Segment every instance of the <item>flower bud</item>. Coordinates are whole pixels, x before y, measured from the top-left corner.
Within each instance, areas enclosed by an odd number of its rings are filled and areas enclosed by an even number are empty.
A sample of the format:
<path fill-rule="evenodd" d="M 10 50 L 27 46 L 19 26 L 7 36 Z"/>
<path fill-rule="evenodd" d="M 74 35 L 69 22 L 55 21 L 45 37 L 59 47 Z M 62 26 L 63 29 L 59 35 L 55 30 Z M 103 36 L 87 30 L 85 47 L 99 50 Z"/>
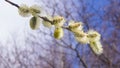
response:
<path fill-rule="evenodd" d="M 41 9 L 38 5 L 34 5 L 30 7 L 30 13 L 34 16 L 35 16 L 41 13 L 40 9 Z"/>
<path fill-rule="evenodd" d="M 34 30 L 39 28 L 40 24 L 40 22 L 41 22 L 39 17 L 35 17 L 35 16 L 31 18 L 30 21 L 30 25 L 31 29 L 33 29 Z"/>
<path fill-rule="evenodd" d="M 63 26 L 65 22 L 65 19 L 63 17 L 59 16 L 55 16 L 54 18 L 53 16 L 53 26 L 54 24 L 56 28 L 59 27 Z"/>
<path fill-rule="evenodd" d="M 23 4 L 18 8 L 18 10 L 19 14 L 24 17 L 26 17 L 30 16 L 29 7 L 27 5 Z"/>
<path fill-rule="evenodd" d="M 99 55 L 103 53 L 103 50 L 102 45 L 100 41 L 91 41 L 90 44 L 91 49 L 92 49 L 95 54 Z"/>
<path fill-rule="evenodd" d="M 64 33 L 63 29 L 61 28 L 56 28 L 54 32 L 54 38 L 59 39 L 61 39 L 63 37 Z"/>

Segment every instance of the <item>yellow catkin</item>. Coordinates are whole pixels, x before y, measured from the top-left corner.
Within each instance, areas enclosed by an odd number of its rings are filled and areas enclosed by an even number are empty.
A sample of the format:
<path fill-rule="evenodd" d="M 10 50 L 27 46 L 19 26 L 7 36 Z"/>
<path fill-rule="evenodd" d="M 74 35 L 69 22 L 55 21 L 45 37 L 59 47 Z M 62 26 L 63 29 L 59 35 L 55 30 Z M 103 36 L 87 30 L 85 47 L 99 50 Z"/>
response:
<path fill-rule="evenodd" d="M 27 5 L 24 4 L 20 5 L 20 6 L 18 10 L 19 14 L 23 17 L 27 17 L 31 15 L 30 14 L 29 7 Z"/>
<path fill-rule="evenodd" d="M 84 30 L 83 29 L 83 24 L 81 22 L 77 22 L 71 21 L 69 23 L 69 28 L 72 32 L 76 32 Z"/>
<path fill-rule="evenodd" d="M 59 39 L 60 39 L 64 36 L 64 32 L 62 28 L 56 28 L 54 31 L 54 38 Z"/>
<path fill-rule="evenodd" d="M 101 36 L 98 32 L 93 30 L 90 30 L 86 33 L 88 34 L 87 37 L 88 37 L 90 41 L 99 41 L 101 37 Z"/>
<path fill-rule="evenodd" d="M 87 38 L 87 34 L 82 31 L 78 31 L 80 32 L 75 32 L 74 35 L 76 40 L 81 43 L 84 44 L 88 44 L 89 43 L 89 39 Z"/>
<path fill-rule="evenodd" d="M 41 10 L 40 6 L 36 5 L 34 5 L 30 7 L 30 13 L 34 16 L 35 16 L 41 13 Z"/>
<path fill-rule="evenodd" d="M 33 29 L 34 30 L 39 28 L 41 22 L 39 17 L 32 17 L 30 20 L 30 25 L 31 29 Z"/>
<path fill-rule="evenodd" d="M 90 44 L 91 49 L 92 49 L 95 54 L 99 55 L 103 53 L 103 49 L 102 45 L 100 41 L 91 41 Z"/>
<path fill-rule="evenodd" d="M 60 16 L 54 16 L 53 19 L 53 25 L 57 28 L 58 27 L 62 27 L 64 25 L 65 21 L 64 17 Z"/>

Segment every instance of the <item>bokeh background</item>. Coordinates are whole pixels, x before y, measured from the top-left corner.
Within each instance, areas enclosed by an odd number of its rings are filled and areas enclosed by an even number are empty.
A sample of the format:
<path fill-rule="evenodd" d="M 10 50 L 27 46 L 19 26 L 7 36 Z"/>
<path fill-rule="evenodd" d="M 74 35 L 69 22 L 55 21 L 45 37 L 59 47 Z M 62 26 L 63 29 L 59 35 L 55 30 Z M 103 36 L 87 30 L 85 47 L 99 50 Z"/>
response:
<path fill-rule="evenodd" d="M 84 30 L 87 31 L 90 29 L 93 29 L 97 31 L 102 35 L 101 42 L 103 46 L 104 52 L 102 55 L 98 56 L 93 53 L 89 47 L 89 45 L 84 45 L 80 43 L 76 42 L 72 33 L 66 30 L 64 30 L 65 33 L 63 38 L 61 40 L 57 40 L 53 38 L 53 32 L 54 28 L 48 28 L 44 27 L 41 23 L 39 30 L 34 30 L 30 29 L 29 23 L 30 17 L 26 18 L 21 17 L 18 13 L 18 9 L 13 6 L 9 4 L 3 0 L 0 0 L 0 68 L 120 68 L 120 0 L 10 0 L 13 2 L 17 3 L 18 5 L 22 4 L 26 4 L 30 6 L 36 4 L 40 6 L 42 10 L 43 11 L 41 15 L 45 16 L 47 15 L 51 16 L 60 15 L 66 18 L 67 22 L 64 24 L 67 25 L 70 20 L 80 21 L 84 23 Z"/>

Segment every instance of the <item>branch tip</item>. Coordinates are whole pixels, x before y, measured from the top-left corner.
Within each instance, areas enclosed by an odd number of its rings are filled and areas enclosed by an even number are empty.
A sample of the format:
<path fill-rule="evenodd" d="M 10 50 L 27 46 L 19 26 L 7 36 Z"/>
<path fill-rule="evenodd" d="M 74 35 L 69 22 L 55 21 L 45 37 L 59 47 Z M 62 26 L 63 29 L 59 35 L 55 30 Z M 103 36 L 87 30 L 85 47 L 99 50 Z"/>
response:
<path fill-rule="evenodd" d="M 19 8 L 19 4 L 18 6 L 17 4 L 12 2 L 8 0 L 5 0 L 5 1 L 14 6 L 18 8 Z"/>

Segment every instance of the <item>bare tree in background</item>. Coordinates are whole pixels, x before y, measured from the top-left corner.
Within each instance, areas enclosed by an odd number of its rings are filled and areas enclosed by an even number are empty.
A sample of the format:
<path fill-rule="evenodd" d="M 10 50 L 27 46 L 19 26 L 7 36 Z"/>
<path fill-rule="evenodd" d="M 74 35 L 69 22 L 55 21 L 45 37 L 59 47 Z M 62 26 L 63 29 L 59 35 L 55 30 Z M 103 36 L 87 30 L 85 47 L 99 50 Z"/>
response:
<path fill-rule="evenodd" d="M 71 33 L 67 32 L 66 32 L 68 35 L 68 39 L 61 40 L 68 44 L 67 48 L 71 48 L 70 49 L 74 51 L 72 52 L 71 52 L 73 55 L 75 50 L 75 53 L 79 55 L 75 56 L 78 57 L 80 61 L 78 62 L 81 63 L 82 61 L 82 65 L 78 64 L 79 65 L 85 67 L 98 67 L 102 68 L 102 67 L 106 68 L 110 67 L 109 68 L 116 66 L 114 67 L 119 67 L 119 64 L 117 61 L 118 64 L 114 64 L 114 62 L 119 58 L 114 58 L 119 56 L 119 52 L 116 48 L 118 47 L 116 47 L 119 43 L 118 44 L 119 38 L 119 33 L 118 29 L 116 31 L 116 29 L 111 32 L 111 30 L 109 29 L 113 28 L 113 29 L 117 27 L 118 28 L 119 26 L 119 2 L 120 4 L 119 0 L 110 1 L 106 1 L 110 3 L 111 4 L 106 4 L 105 6 L 101 7 L 98 9 L 94 8 L 94 4 L 95 5 L 93 0 L 92 3 L 87 2 L 83 0 L 71 0 L 69 1 L 65 0 L 57 1 L 58 0 L 49 1 L 45 0 L 47 1 L 43 1 L 45 5 L 48 10 L 50 9 L 51 11 L 53 8 L 53 12 L 52 15 L 61 15 L 65 17 L 66 17 L 67 20 L 72 20 L 70 19 L 77 21 L 82 21 L 86 27 L 84 28 L 87 30 L 92 28 L 97 30 L 98 31 L 103 35 L 102 38 L 101 43 L 102 41 L 104 49 L 104 54 L 100 56 L 96 56 L 90 52 L 89 48 L 87 46 L 85 47 L 78 43 L 72 41 L 74 39 Z M 108 25 L 113 23 L 111 22 L 115 20 L 110 21 L 112 20 L 109 19 L 117 19 L 116 22 L 117 23 L 112 24 L 117 26 L 113 27 L 115 26 L 108 26 Z M 103 37 L 107 34 L 109 35 L 109 32 L 113 33 L 112 37 L 108 38 L 106 37 Z M 113 13 L 117 16 L 111 16 L 111 15 Z M 109 23 L 110 24 L 105 24 L 106 22 L 107 20 Z M 99 21 L 100 23 L 102 25 L 97 25 Z M 104 12 L 104 14 L 101 14 L 101 12 Z M 94 17 L 97 18 L 99 19 L 95 19 L 94 19 Z M 78 61 L 76 60 L 70 60 L 73 61 Z M 113 17 L 118 17 L 116 18 L 111 18 Z M 107 6 L 108 8 L 108 9 L 106 8 Z M 107 33 L 104 33 L 106 32 L 107 30 Z M 116 43 L 116 44 L 113 43 L 117 42 Z M 84 60 L 82 59 L 83 57 L 84 59 Z M 90 10 L 87 9 L 92 9 Z M 101 9 L 103 10 L 98 10 Z M 93 10 L 93 12 L 91 11 L 92 10 Z M 112 12 L 115 11 L 117 12 Z M 110 40 L 112 39 L 113 41 Z M 80 53 L 83 52 L 82 54 Z M 75 2 L 77 1 L 77 3 Z M 95 20 L 99 20 L 97 21 Z M 115 8 L 117 9 L 114 9 Z M 94 20 L 91 20 L 92 19 Z M 71 43 L 72 42 L 74 43 Z M 63 45 L 62 46 L 63 48 Z"/>
<path fill-rule="evenodd" d="M 104 51 L 103 55 L 97 56 L 90 50 L 89 45 L 83 45 L 75 41 L 73 34 L 66 30 L 65 31 L 64 38 L 60 39 L 62 40 L 57 40 L 53 38 L 53 31 L 51 31 L 55 29 L 48 29 L 41 25 L 40 29 L 33 32 L 29 31 L 26 31 L 25 42 L 24 47 L 20 47 L 17 40 L 16 41 L 14 37 L 12 41 L 9 41 L 13 43 L 9 43 L 9 42 L 5 45 L 13 45 L 13 47 L 10 52 L 8 47 L 8 49 L 7 49 L 1 45 L 0 50 L 0 67 L 3 68 L 119 68 L 120 66 L 120 61 L 119 54 L 120 56 L 119 47 L 119 42 L 120 38 L 119 33 L 120 35 L 119 29 L 120 25 L 120 11 L 119 13 L 120 7 L 120 1 L 118 0 L 108 0 L 109 4 L 106 5 L 102 7 L 101 8 L 104 13 L 105 14 L 100 14 L 101 11 L 98 9 L 94 8 L 94 0 L 92 0 L 92 3 L 84 0 L 40 0 L 42 1 L 36 0 L 36 1 L 41 3 L 44 9 L 48 14 L 53 16 L 55 15 L 59 15 L 64 16 L 67 20 L 66 24 L 68 24 L 69 19 L 70 20 L 81 21 L 83 22 L 85 26 L 84 28 L 86 31 L 92 28 L 102 33 L 102 39 L 101 41 L 103 45 Z M 111 33 L 111 37 L 106 37 L 106 35 L 110 35 Z M 100 23 L 101 21 L 101 25 L 97 25 L 99 21 Z M 112 24 L 111 28 L 107 25 Z M 113 30 L 109 30 L 112 28 Z"/>

